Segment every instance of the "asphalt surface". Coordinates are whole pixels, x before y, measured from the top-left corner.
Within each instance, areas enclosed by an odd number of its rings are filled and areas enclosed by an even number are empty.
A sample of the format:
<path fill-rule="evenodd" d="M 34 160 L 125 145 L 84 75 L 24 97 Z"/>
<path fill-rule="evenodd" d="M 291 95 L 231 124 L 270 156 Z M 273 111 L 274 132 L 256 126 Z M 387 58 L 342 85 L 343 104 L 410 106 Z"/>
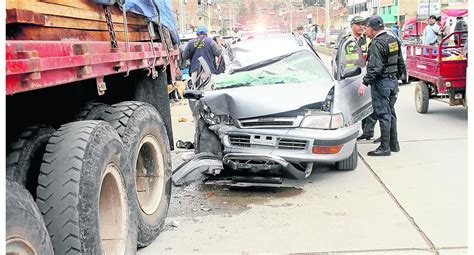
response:
<path fill-rule="evenodd" d="M 422 115 L 416 112 L 414 104 L 415 81 L 407 85 L 401 85 L 398 101 L 396 105 L 401 151 L 389 157 L 372 158 L 365 155 L 377 147 L 370 141 L 358 144 L 359 162 L 357 169 L 350 171 L 336 171 L 325 165 L 318 166 L 309 178 L 292 184 L 290 188 L 235 188 L 220 186 L 195 184 L 185 187 L 174 187 L 170 209 L 164 230 L 155 242 L 146 248 L 139 250 L 138 254 L 213 253 L 300 253 L 315 252 L 323 254 L 467 254 L 468 205 L 467 200 L 467 125 L 467 109 L 459 106 L 453 107 L 439 101 L 430 101 L 428 113 Z M 173 127 L 176 140 L 193 141 L 194 124 L 187 105 L 183 102 L 172 106 Z M 177 149 L 173 154 L 173 165 L 177 166 L 191 152 Z M 329 56 L 320 55 L 326 63 L 330 62 Z"/>

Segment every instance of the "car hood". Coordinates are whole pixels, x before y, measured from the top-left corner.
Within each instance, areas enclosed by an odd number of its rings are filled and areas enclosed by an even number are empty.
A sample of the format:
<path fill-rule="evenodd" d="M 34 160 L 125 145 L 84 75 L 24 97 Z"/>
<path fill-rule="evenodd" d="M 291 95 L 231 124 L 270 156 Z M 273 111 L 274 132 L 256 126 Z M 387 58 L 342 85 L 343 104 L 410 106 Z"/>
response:
<path fill-rule="evenodd" d="M 249 87 L 232 88 L 210 91 L 206 91 L 201 101 L 210 108 L 211 112 L 218 115 L 229 115 L 235 119 L 244 119 L 272 115 L 294 111 L 306 106 L 310 107 L 316 103 L 323 102 L 326 98 L 330 89 L 336 84 L 331 80 L 325 80 L 319 84 L 309 83 L 287 84 L 266 85 Z"/>

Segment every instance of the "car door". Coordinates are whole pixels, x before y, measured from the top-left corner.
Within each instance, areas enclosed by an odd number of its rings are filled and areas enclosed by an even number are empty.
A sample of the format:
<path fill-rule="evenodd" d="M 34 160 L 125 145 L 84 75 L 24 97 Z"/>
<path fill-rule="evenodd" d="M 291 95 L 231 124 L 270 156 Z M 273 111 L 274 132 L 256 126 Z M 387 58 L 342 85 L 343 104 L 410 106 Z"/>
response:
<path fill-rule="evenodd" d="M 340 41 L 337 51 L 334 65 L 335 67 L 335 77 L 339 84 L 335 88 L 335 108 L 344 114 L 344 118 L 351 124 L 356 123 L 372 113 L 372 109 L 370 89 L 367 89 L 365 94 L 359 97 L 358 90 L 362 83 L 362 79 L 366 73 L 366 63 L 362 52 L 352 37 L 348 37 Z"/>

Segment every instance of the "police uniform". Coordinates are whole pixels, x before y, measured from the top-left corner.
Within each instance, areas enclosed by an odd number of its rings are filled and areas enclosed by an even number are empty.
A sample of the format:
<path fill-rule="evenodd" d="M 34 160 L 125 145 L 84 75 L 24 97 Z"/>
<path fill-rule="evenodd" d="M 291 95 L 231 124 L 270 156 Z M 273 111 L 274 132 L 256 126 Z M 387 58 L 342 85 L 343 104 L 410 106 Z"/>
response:
<path fill-rule="evenodd" d="M 396 152 L 400 151 L 397 134 L 397 119 L 394 106 L 396 102 L 398 94 L 398 78 L 402 73 L 405 67 L 401 53 L 400 45 L 396 39 L 383 30 L 383 20 L 378 16 L 373 16 L 367 20 L 367 25 L 374 29 L 381 30 L 374 37 L 369 46 L 367 62 L 367 73 L 363 79 L 363 84 L 367 86 L 370 85 L 372 97 L 372 105 L 376 119 L 379 120 L 381 132 L 381 144 L 376 150 L 368 153 L 369 156 L 388 156 L 392 151 Z"/>

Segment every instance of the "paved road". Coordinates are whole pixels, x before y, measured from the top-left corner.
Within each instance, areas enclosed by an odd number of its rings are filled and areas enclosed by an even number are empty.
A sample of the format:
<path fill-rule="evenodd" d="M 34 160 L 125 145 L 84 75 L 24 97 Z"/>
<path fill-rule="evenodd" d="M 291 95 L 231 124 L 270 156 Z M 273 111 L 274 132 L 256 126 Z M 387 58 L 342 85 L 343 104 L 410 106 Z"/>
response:
<path fill-rule="evenodd" d="M 165 230 L 153 244 L 139 251 L 139 254 L 207 253 L 276 252 L 322 252 L 326 254 L 459 254 L 467 254 L 467 109 L 460 107 L 450 107 L 442 102 L 432 101 L 427 114 L 421 115 L 415 111 L 413 96 L 415 83 L 402 85 L 396 107 L 399 120 L 399 135 L 402 151 L 390 157 L 372 158 L 365 155 L 377 146 L 368 142 L 359 145 L 359 165 L 354 171 L 340 172 L 332 170 L 329 166 L 319 166 L 308 179 L 300 182 L 293 188 L 270 189 L 259 188 L 235 189 L 222 187 L 193 185 L 185 188 L 175 188 Z M 173 105 L 174 133 L 177 139 L 193 140 L 193 125 L 187 105 Z M 174 151 L 174 164 L 179 163 L 181 156 L 187 151 Z M 186 122 L 177 122 L 182 117 L 188 118 Z M 321 56 L 327 62 L 330 58 Z"/>

